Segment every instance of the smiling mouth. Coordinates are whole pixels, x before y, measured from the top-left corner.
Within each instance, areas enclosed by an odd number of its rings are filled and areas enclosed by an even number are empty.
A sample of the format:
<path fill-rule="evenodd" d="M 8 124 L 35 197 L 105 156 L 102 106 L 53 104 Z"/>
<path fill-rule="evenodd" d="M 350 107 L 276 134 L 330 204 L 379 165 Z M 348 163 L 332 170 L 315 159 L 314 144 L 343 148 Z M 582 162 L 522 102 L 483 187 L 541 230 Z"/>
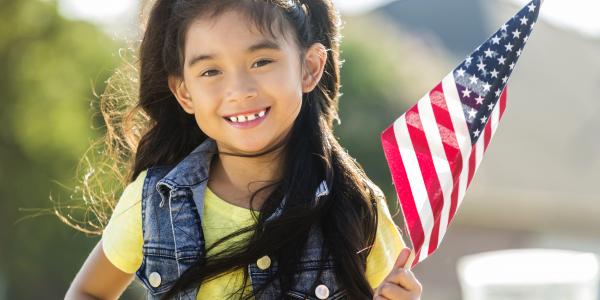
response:
<path fill-rule="evenodd" d="M 262 122 L 268 115 L 270 111 L 271 107 L 268 107 L 263 110 L 248 114 L 242 114 L 223 117 L 229 124 L 237 128 L 243 129 L 247 128 L 251 128 L 256 126 Z"/>
<path fill-rule="evenodd" d="M 267 107 L 267 108 L 257 112 L 249 114 L 242 114 L 225 117 L 222 117 L 226 120 L 231 123 L 238 123 L 240 124 L 249 122 L 254 121 L 257 119 L 264 118 L 265 115 L 269 112 L 270 108 L 271 107 Z"/>

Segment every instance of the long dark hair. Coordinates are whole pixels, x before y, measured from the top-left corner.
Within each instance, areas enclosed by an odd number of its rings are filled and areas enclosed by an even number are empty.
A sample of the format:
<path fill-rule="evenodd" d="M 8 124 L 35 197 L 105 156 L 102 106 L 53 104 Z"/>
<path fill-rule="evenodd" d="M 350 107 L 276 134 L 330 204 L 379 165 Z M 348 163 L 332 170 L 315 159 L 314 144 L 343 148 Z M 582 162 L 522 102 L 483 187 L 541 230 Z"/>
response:
<path fill-rule="evenodd" d="M 294 124 L 282 152 L 284 156 L 282 179 L 270 184 L 272 191 L 261 207 L 261 213 L 251 227 L 244 228 L 216 242 L 213 247 L 243 233 L 251 233 L 250 237 L 223 252 L 208 256 L 189 268 L 166 294 L 165 298 L 173 297 L 177 292 L 240 267 L 244 269 L 244 283 L 248 278 L 246 266 L 267 253 L 277 260 L 279 271 L 266 282 L 278 279 L 283 292 L 293 285 L 293 275 L 311 228 L 318 226 L 322 229 L 324 251 L 334 258 L 337 278 L 350 297 L 359 299 L 372 298 L 372 290 L 365 276 L 367 254 L 374 241 L 377 224 L 376 193 L 363 169 L 339 144 L 333 134 L 333 123 L 337 119 L 340 84 L 340 63 L 339 52 L 341 20 L 330 0 L 251 0 L 157 0 L 152 8 L 140 49 L 140 84 L 138 105 L 149 117 L 149 128 L 140 139 L 135 156 L 130 181 L 147 168 L 158 165 L 175 165 L 208 137 L 199 128 L 193 116 L 184 112 L 168 87 L 167 79 L 169 75 L 183 77 L 183 54 L 185 34 L 191 22 L 200 17 L 214 18 L 228 9 L 235 9 L 245 14 L 263 33 L 274 35 L 272 24 L 279 25 L 280 33 L 292 31 L 302 53 L 314 43 L 321 43 L 327 48 L 328 56 L 323 76 L 315 89 L 303 95 L 301 111 Z M 329 195 L 320 198 L 316 205 L 311 204 L 316 188 L 324 178 L 330 189 Z M 281 216 L 270 223 L 264 221 L 279 205 L 284 196 L 287 204 Z M 253 291 L 257 295 L 266 285 Z"/>

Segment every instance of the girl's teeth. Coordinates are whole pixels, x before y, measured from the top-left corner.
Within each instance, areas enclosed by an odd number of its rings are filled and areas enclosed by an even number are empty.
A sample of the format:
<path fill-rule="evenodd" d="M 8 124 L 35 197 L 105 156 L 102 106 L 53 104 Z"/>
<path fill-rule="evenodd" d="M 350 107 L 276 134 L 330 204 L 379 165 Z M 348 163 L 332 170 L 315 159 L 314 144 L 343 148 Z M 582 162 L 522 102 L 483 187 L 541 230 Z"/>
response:
<path fill-rule="evenodd" d="M 257 114 L 245 116 L 241 115 L 236 117 L 229 117 L 229 120 L 236 123 L 241 122 L 252 121 L 258 118 L 265 116 L 266 112 L 266 110 L 263 110 Z"/>

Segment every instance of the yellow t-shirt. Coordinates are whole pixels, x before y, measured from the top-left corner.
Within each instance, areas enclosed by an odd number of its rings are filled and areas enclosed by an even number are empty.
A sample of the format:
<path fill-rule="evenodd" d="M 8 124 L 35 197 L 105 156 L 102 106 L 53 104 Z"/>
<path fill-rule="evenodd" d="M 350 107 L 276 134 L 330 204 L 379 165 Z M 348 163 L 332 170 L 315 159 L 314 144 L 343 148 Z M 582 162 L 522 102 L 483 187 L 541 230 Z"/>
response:
<path fill-rule="evenodd" d="M 141 206 L 142 190 L 146 171 L 142 171 L 134 181 L 127 185 L 116 205 L 110 220 L 102 235 L 102 245 L 105 255 L 111 263 L 124 272 L 134 274 L 141 265 L 143 255 L 142 250 L 143 244 Z M 372 287 L 376 288 L 390 272 L 397 257 L 405 244 L 390 214 L 386 203 L 381 200 L 378 204 L 378 225 L 375 242 L 367 259 L 367 265 L 366 276 Z M 251 210 L 233 205 L 217 197 L 208 187 L 205 193 L 205 205 L 203 213 L 202 226 L 207 248 L 224 236 L 252 223 Z M 219 299 L 226 298 L 241 286 L 243 278 L 243 269 L 240 269 L 210 281 L 202 283 L 196 299 Z M 229 243 L 225 243 L 211 251 L 217 251 Z M 247 284 L 246 290 L 251 291 L 251 285 Z M 242 239 L 241 235 L 235 239 Z"/>

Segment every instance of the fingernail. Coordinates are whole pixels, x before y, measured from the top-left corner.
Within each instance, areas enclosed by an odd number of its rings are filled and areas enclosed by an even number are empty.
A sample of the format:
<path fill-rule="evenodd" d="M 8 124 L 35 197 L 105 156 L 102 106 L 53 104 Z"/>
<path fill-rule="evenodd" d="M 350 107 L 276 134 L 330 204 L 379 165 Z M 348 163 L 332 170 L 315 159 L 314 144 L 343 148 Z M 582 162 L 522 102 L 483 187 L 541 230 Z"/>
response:
<path fill-rule="evenodd" d="M 404 255 L 409 256 L 411 251 L 411 249 L 406 247 L 402 250 Z"/>

